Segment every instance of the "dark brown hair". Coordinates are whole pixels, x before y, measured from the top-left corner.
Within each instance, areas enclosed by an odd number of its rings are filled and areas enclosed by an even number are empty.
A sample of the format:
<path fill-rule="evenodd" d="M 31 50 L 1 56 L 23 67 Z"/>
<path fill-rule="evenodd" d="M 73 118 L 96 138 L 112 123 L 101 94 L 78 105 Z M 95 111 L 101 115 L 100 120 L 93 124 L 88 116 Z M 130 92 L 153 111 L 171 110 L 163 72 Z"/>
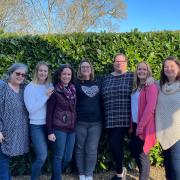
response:
<path fill-rule="evenodd" d="M 168 79 L 164 72 L 164 68 L 166 60 L 167 61 L 171 61 L 175 63 L 176 63 L 179 68 L 179 69 L 178 73 L 176 77 L 176 81 L 180 81 L 180 63 L 175 57 L 171 56 L 170 56 L 166 58 L 163 62 L 161 73 L 160 78 L 160 87 L 162 88 L 163 85 L 167 82 L 168 82 Z"/>
<path fill-rule="evenodd" d="M 57 70 L 55 72 L 53 76 L 53 84 L 55 85 L 59 83 L 61 83 L 60 77 L 62 72 L 65 68 L 69 68 L 71 70 L 72 74 L 72 75 L 70 83 L 74 83 L 74 71 L 70 64 L 61 64 Z"/>

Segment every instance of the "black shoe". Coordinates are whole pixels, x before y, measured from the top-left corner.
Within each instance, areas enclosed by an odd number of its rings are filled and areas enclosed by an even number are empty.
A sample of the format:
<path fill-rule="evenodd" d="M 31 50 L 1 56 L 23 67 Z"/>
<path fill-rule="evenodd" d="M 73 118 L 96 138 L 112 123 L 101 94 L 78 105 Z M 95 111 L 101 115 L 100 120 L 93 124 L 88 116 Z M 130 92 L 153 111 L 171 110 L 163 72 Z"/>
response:
<path fill-rule="evenodd" d="M 111 179 L 112 180 L 122 180 L 122 178 L 117 176 L 118 175 L 114 175 Z"/>

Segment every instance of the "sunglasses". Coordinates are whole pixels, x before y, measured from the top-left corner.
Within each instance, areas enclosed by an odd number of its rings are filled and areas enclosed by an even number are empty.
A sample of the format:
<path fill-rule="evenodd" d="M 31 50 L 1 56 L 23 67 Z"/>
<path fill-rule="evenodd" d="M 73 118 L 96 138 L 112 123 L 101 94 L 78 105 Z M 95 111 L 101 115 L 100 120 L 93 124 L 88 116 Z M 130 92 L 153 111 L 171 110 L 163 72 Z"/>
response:
<path fill-rule="evenodd" d="M 20 76 L 24 78 L 26 77 L 26 74 L 18 72 L 15 72 L 16 76 L 20 77 L 18 76 Z"/>

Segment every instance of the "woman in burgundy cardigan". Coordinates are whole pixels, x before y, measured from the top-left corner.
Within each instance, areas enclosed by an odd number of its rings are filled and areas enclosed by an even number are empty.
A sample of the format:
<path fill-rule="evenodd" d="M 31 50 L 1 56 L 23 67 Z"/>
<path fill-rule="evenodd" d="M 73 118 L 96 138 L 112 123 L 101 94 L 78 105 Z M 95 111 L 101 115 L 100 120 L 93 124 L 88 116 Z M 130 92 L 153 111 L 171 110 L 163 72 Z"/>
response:
<path fill-rule="evenodd" d="M 53 157 L 52 164 L 53 170 L 51 180 L 60 180 L 62 179 L 61 174 L 63 168 L 67 166 L 68 162 L 71 160 L 74 147 L 75 139 L 75 133 L 74 131 L 76 119 L 76 113 L 75 109 L 76 105 L 76 94 L 75 87 L 72 83 L 73 76 L 73 72 L 71 66 L 66 64 L 65 65 L 61 65 L 56 74 L 55 78 L 58 79 L 58 83 L 55 84 L 55 87 L 54 92 L 51 96 L 47 103 L 47 123 L 48 140 L 52 142 L 53 150 Z"/>
<path fill-rule="evenodd" d="M 152 75 L 151 70 L 149 66 L 146 62 L 142 62 L 137 65 L 137 68 L 135 74 L 133 92 L 131 96 L 131 103 L 132 125 L 132 137 L 130 145 L 131 145 L 131 150 L 132 154 L 135 159 L 139 169 L 140 174 L 139 177 L 140 180 L 148 180 L 149 178 L 150 164 L 149 160 L 148 155 L 149 150 L 154 146 L 156 142 L 155 129 L 155 109 L 157 100 L 158 90 L 155 84 L 154 83 L 148 86 L 145 86 L 145 82 L 148 77 L 152 77 Z"/>

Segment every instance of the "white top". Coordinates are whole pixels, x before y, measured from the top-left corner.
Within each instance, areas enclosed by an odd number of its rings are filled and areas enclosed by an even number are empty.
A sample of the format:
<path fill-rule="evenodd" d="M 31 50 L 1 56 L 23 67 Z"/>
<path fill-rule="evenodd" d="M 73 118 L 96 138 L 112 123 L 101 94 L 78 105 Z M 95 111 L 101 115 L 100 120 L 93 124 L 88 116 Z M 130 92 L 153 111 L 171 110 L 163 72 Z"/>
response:
<path fill-rule="evenodd" d="M 48 98 L 47 92 L 50 87 L 52 87 L 52 84 L 46 85 L 48 84 L 35 84 L 32 82 L 30 82 L 26 87 L 24 93 L 24 101 L 27 109 L 29 113 L 30 124 L 41 125 L 47 124 L 46 123 L 46 103 L 49 97 Z"/>
<path fill-rule="evenodd" d="M 131 106 L 132 120 L 133 122 L 138 123 L 138 101 L 140 93 L 141 92 L 137 90 L 136 92 L 131 95 Z"/>

